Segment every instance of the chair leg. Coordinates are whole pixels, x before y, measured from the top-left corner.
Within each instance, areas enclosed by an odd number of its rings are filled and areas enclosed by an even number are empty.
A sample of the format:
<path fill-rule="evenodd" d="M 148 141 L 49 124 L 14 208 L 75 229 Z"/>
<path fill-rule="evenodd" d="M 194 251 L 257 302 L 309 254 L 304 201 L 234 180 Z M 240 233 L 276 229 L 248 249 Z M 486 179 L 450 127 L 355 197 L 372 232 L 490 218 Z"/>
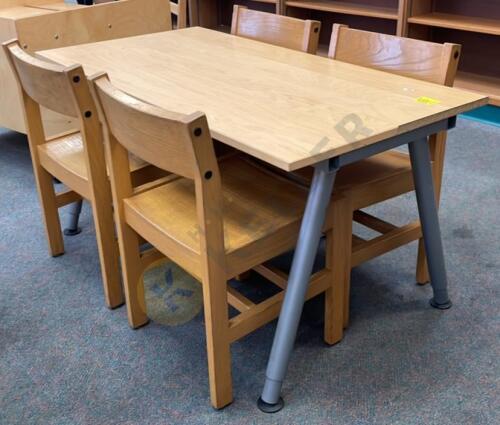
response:
<path fill-rule="evenodd" d="M 232 390 L 231 363 L 230 344 L 228 337 L 229 322 L 228 319 L 228 309 L 226 283 L 223 279 L 209 279 L 203 279 L 203 292 L 207 350 L 211 402 L 214 408 L 218 409 L 222 408 L 231 403 L 233 399 Z"/>
<path fill-rule="evenodd" d="M 347 328 L 349 315 L 349 300 L 352 242 L 352 219 L 353 215 L 351 203 L 348 198 L 340 198 L 333 201 L 333 230 L 327 234 L 327 268 L 332 269 L 332 287 L 326 291 L 325 298 L 325 312 L 329 312 L 325 319 L 325 341 L 329 344 L 333 344 L 340 341 L 343 335 L 343 328 Z"/>
<path fill-rule="evenodd" d="M 124 303 L 124 297 L 120 278 L 118 246 L 115 235 L 112 205 L 111 194 L 101 188 L 101 192 L 98 196 L 94 196 L 94 202 L 92 202 L 93 215 L 95 224 L 96 236 L 100 261 L 106 303 L 109 308 L 116 308 Z"/>
<path fill-rule="evenodd" d="M 143 275 L 143 270 L 141 261 L 139 239 L 137 233 L 125 223 L 123 223 L 119 232 L 120 259 L 123 275 L 125 295 L 129 325 L 135 329 L 147 324 L 149 321 L 146 308 Z"/>
<path fill-rule="evenodd" d="M 419 285 L 424 285 L 430 282 L 430 280 L 427 265 L 425 249 L 424 243 L 422 238 L 419 239 L 418 250 L 417 262 L 416 271 L 416 280 Z"/>
<path fill-rule="evenodd" d="M 64 254 L 64 245 L 56 198 L 56 193 L 54 188 L 52 175 L 46 171 L 42 166 L 34 166 L 34 169 L 38 191 L 42 209 L 46 233 L 49 246 L 50 254 L 54 257 Z"/>
<path fill-rule="evenodd" d="M 334 264 L 337 260 L 332 261 L 334 246 L 332 230 L 329 230 L 326 235 L 326 264 L 331 273 L 331 285 L 325 292 L 324 340 L 326 344 L 332 345 L 340 341 L 343 336 L 343 323 L 344 283 L 335 276 L 338 275 L 338 269 L 333 265 L 333 268 L 330 264 Z"/>

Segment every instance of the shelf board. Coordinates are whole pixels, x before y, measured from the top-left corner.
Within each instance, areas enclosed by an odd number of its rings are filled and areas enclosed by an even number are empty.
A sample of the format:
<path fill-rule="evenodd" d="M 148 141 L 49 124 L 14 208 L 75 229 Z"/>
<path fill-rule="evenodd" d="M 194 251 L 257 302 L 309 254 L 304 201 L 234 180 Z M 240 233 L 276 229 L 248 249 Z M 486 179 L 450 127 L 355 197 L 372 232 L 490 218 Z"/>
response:
<path fill-rule="evenodd" d="M 407 18 L 409 23 L 425 25 L 436 27 L 447 28 L 473 32 L 485 33 L 486 34 L 500 35 L 500 20 L 466 16 L 434 12 Z"/>
<path fill-rule="evenodd" d="M 278 2 L 275 0 L 252 0 L 252 1 L 260 3 L 275 4 Z"/>
<path fill-rule="evenodd" d="M 379 7 L 371 5 L 363 5 L 344 2 L 331 0 L 290 0 L 286 1 L 286 7 L 291 7 L 323 11 L 352 15 L 387 19 L 394 20 L 398 20 L 398 12 L 396 8 L 391 8 Z"/>
<path fill-rule="evenodd" d="M 459 71 L 456 77 L 454 86 L 460 88 L 481 93 L 490 97 L 489 105 L 500 106 L 500 78 L 478 75 L 480 74 L 468 73 Z"/>

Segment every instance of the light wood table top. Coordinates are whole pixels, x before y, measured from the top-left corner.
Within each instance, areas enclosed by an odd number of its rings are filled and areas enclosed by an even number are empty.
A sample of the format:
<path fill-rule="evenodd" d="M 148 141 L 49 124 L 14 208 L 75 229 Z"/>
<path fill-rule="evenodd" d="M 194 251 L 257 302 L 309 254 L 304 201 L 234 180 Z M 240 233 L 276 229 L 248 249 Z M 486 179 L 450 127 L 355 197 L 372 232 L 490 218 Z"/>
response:
<path fill-rule="evenodd" d="M 198 110 L 206 113 L 213 137 L 225 143 L 283 169 L 291 171 L 438 121 L 486 104 L 488 99 L 481 95 L 352 65 L 317 56 L 294 51 L 201 28 L 191 28 L 39 52 L 41 56 L 68 66 L 77 63 L 83 64 L 87 76 L 105 70 L 115 85 L 132 95 L 172 111 L 189 114 Z M 356 121 L 365 129 L 360 132 L 352 132 Z"/>

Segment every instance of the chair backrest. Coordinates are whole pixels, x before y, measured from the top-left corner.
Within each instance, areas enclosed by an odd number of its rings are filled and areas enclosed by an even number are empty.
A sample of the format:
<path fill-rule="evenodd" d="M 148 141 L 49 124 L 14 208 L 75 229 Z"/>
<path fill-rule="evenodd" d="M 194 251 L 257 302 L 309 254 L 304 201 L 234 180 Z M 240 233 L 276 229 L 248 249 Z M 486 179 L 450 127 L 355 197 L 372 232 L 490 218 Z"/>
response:
<path fill-rule="evenodd" d="M 209 131 L 203 114 L 185 115 L 167 111 L 153 105 L 144 102 L 122 91 L 113 86 L 105 74 L 93 79 L 97 97 L 107 124 L 108 130 L 125 149 L 143 160 L 169 172 L 193 179 L 198 175 L 198 166 L 194 148 L 194 143 L 200 143 L 197 139 L 201 136 L 205 139 Z M 194 127 L 193 121 L 200 121 L 200 127 Z"/>
<path fill-rule="evenodd" d="M 121 0 L 87 7 L 76 8 L 22 19 L 15 21 L 20 44 L 29 52 L 120 38 L 171 30 L 172 26 L 172 20 L 170 14 L 170 0 Z"/>
<path fill-rule="evenodd" d="M 220 260 L 224 255 L 224 244 L 222 218 L 222 196 L 220 174 L 206 117 L 201 111 L 188 115 L 170 112 L 140 100 L 114 87 L 105 73 L 92 77 L 95 97 L 100 108 L 107 141 L 108 162 L 114 202 L 121 215 L 122 200 L 133 195 L 128 158 L 128 152 L 166 171 L 194 180 L 197 205 L 201 252 L 207 261 Z"/>
<path fill-rule="evenodd" d="M 231 34 L 264 42 L 275 45 L 309 53 L 315 54 L 317 50 L 321 23 L 319 21 L 305 20 L 248 9 L 244 6 L 234 5 L 232 19 Z"/>
<path fill-rule="evenodd" d="M 79 115 L 74 97 L 72 92 L 73 88 L 68 73 L 68 69 L 60 65 L 44 61 L 30 55 L 23 50 L 17 41 L 4 44 L 5 51 L 12 65 L 23 92 L 39 105 L 47 108 L 53 111 L 76 118 Z M 80 71 L 83 76 L 81 67 L 71 68 L 69 69 Z"/>
<path fill-rule="evenodd" d="M 187 28 L 187 0 L 177 0 L 177 3 L 170 1 L 171 14 L 176 16 L 177 21 L 176 24 L 177 29 Z"/>
<path fill-rule="evenodd" d="M 90 182 L 95 180 L 96 184 L 103 181 L 107 182 L 102 134 L 98 117 L 98 112 L 82 67 L 78 65 L 65 67 L 33 57 L 24 51 L 17 40 L 3 43 L 3 47 L 19 87 L 20 95 L 24 109 L 24 113 L 31 153 L 34 162 L 38 161 L 37 146 L 47 142 L 40 110 L 41 106 L 61 114 L 77 118 L 84 146 L 84 153 Z"/>
<path fill-rule="evenodd" d="M 345 25 L 335 24 L 333 27 L 328 56 L 333 59 L 361 66 L 368 67 L 443 85 L 452 86 L 455 77 L 460 54 L 460 45 L 448 43 L 442 44 L 384 34 L 352 29 Z"/>

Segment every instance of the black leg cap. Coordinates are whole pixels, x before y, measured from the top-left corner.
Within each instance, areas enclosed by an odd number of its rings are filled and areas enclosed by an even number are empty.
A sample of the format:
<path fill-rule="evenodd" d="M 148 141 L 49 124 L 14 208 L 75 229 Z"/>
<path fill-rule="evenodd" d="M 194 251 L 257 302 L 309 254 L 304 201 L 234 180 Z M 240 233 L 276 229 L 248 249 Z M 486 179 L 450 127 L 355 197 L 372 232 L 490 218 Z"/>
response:
<path fill-rule="evenodd" d="M 444 303 L 438 303 L 432 298 L 429 303 L 434 308 L 441 310 L 446 310 L 451 308 L 452 306 L 452 304 L 450 300 L 449 300 Z"/>
<path fill-rule="evenodd" d="M 258 402 L 257 400 L 257 405 L 260 410 L 265 413 L 275 413 L 281 410 L 284 406 L 284 401 L 282 397 L 280 397 L 277 403 L 273 404 L 268 403 L 263 400 L 259 397 Z"/>
<path fill-rule="evenodd" d="M 82 229 L 79 227 L 75 228 L 77 229 L 68 229 L 70 228 L 64 229 L 64 235 L 69 236 L 74 236 L 80 233 L 81 233 Z"/>

